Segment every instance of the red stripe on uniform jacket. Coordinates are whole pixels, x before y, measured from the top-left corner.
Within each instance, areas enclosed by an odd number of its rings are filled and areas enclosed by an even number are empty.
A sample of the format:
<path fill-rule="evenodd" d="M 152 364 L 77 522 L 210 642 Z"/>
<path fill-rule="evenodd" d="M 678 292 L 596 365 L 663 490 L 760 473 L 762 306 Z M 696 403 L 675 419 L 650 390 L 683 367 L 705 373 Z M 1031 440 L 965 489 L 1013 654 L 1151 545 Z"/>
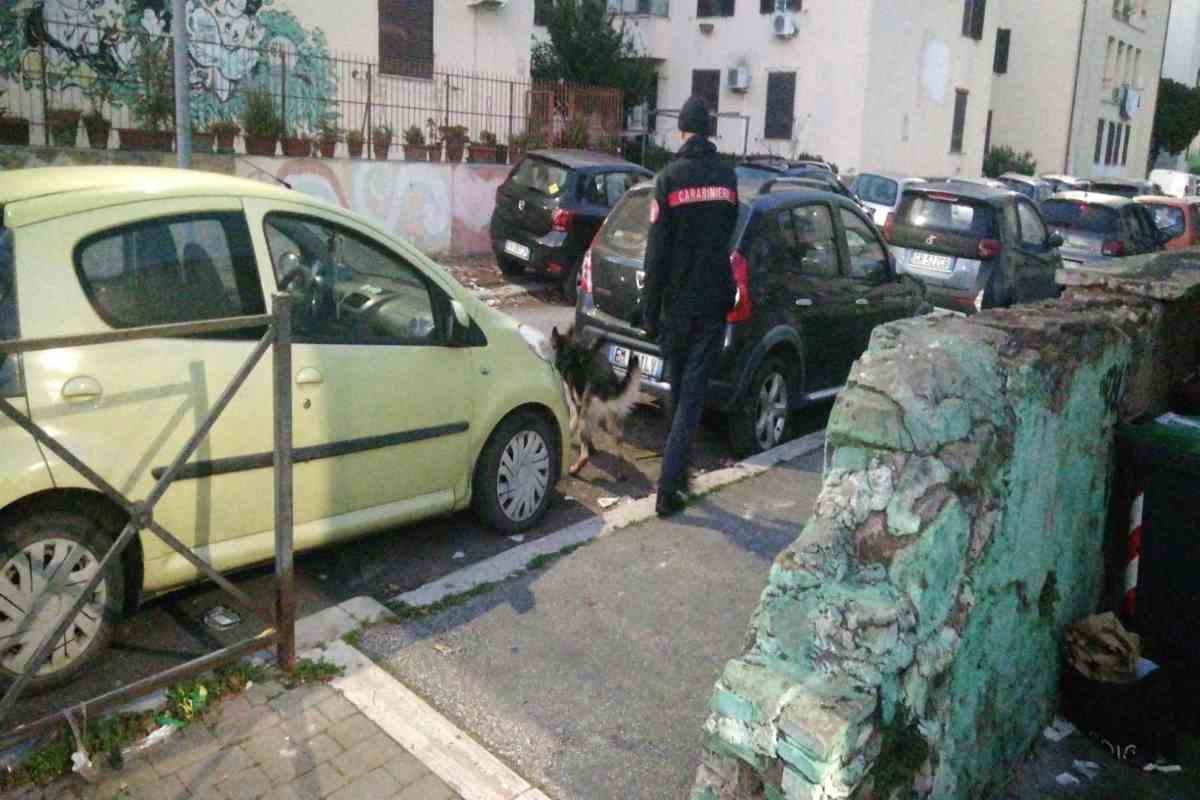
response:
<path fill-rule="evenodd" d="M 737 192 L 725 186 L 699 186 L 683 188 L 669 193 L 668 198 L 668 203 L 670 207 L 697 203 L 726 202 L 737 205 Z"/>

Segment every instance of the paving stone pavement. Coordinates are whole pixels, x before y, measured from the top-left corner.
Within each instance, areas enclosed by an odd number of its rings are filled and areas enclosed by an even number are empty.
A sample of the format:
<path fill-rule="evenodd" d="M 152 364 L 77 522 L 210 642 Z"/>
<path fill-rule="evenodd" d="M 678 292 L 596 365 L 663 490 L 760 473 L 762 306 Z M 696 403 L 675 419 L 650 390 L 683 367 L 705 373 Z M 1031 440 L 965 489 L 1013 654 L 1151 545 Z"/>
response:
<path fill-rule="evenodd" d="M 105 770 L 100 781 L 91 785 L 74 776 L 45 787 L 28 787 L 0 794 L 0 800 L 326 800 L 458 800 L 462 799 L 417 759 L 333 689 L 319 684 L 288 690 L 273 682 L 254 686 L 244 694 L 224 701 L 202 722 L 189 725 L 158 746 L 128 758 L 120 771 Z"/>

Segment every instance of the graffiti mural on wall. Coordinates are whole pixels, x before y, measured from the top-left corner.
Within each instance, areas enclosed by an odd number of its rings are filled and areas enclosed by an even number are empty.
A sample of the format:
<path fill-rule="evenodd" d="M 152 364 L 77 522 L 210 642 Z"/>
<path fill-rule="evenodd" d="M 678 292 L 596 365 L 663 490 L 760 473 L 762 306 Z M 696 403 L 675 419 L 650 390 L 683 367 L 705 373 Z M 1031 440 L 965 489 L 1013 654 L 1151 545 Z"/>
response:
<path fill-rule="evenodd" d="M 237 166 L 238 175 L 266 181 L 269 174 L 285 180 L 296 190 L 369 217 L 384 229 L 411 242 L 425 252 L 434 254 L 473 255 L 490 253 L 491 245 L 488 231 L 496 190 L 507 174 L 507 168 L 502 166 L 449 165 L 345 160 L 238 158 Z"/>
<path fill-rule="evenodd" d="M 192 121 L 198 128 L 218 119 L 236 119 L 241 109 L 240 89 L 249 85 L 266 87 L 279 97 L 287 70 L 287 127 L 294 130 L 315 130 L 320 119 L 330 110 L 337 89 L 325 35 L 320 29 L 306 30 L 291 11 L 272 9 L 273 0 L 187 0 Z M 171 24 L 171 0 L 3 0 L 0 4 L 0 77 L 22 82 L 28 90 L 44 76 L 50 92 L 78 86 L 93 101 L 97 96 L 112 104 L 127 106 L 134 102 L 140 85 L 131 79 L 140 49 L 169 35 Z"/>

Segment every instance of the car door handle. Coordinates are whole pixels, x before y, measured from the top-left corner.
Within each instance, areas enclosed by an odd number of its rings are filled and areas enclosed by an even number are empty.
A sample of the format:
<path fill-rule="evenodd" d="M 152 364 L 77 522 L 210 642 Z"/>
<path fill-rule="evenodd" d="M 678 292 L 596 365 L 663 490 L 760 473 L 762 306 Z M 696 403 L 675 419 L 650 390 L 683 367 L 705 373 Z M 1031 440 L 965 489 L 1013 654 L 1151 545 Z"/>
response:
<path fill-rule="evenodd" d="M 323 375 L 317 370 L 310 367 L 306 367 L 299 370 L 296 375 L 296 385 L 310 385 L 323 383 Z"/>
<path fill-rule="evenodd" d="M 859 298 L 854 301 L 856 305 L 864 306 L 869 304 L 869 300 L 865 298 Z"/>
<path fill-rule="evenodd" d="M 69 402 L 84 402 L 94 400 L 102 396 L 102 387 L 98 380 L 88 376 L 78 376 L 70 379 L 63 385 L 61 392 L 63 399 Z"/>
<path fill-rule="evenodd" d="M 813 300 L 806 298 L 800 298 L 795 301 L 795 305 L 802 307 L 810 307 L 814 305 Z"/>

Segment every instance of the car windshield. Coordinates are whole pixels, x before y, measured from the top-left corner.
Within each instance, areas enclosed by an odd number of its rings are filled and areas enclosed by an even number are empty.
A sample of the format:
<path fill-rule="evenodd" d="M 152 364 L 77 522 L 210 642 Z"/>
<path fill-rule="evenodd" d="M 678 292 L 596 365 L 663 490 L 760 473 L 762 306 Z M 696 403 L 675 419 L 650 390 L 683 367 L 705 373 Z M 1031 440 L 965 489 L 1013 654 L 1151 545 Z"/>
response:
<path fill-rule="evenodd" d="M 566 181 L 568 170 L 562 166 L 534 157 L 528 157 L 519 164 L 510 179 L 513 184 L 551 196 L 559 195 Z"/>
<path fill-rule="evenodd" d="M 603 229 L 602 240 L 606 245 L 622 255 L 639 259 L 643 256 L 650 228 L 650 215 L 651 203 L 654 195 L 652 191 L 628 192 L 610 214 Z"/>
<path fill-rule="evenodd" d="M 881 176 L 868 174 L 864 174 L 859 176 L 854 185 L 855 192 L 862 201 L 881 205 L 892 206 L 896 201 L 899 188 L 897 181 Z"/>
<path fill-rule="evenodd" d="M 973 202 L 966 198 L 955 198 L 947 196 L 914 194 L 906 196 L 899 209 L 897 223 L 975 238 L 995 238 L 995 216 L 991 206 Z"/>
<path fill-rule="evenodd" d="M 1152 213 L 1156 227 L 1160 230 L 1169 231 L 1176 235 L 1182 234 L 1185 228 L 1185 217 L 1183 209 L 1178 207 L 1160 204 L 1147 204 L 1148 208 Z"/>
<path fill-rule="evenodd" d="M 1117 228 L 1118 216 L 1115 210 L 1103 205 L 1067 200 L 1047 200 L 1042 206 L 1043 217 L 1049 226 L 1084 232 L 1107 234 L 1115 232 Z"/>

